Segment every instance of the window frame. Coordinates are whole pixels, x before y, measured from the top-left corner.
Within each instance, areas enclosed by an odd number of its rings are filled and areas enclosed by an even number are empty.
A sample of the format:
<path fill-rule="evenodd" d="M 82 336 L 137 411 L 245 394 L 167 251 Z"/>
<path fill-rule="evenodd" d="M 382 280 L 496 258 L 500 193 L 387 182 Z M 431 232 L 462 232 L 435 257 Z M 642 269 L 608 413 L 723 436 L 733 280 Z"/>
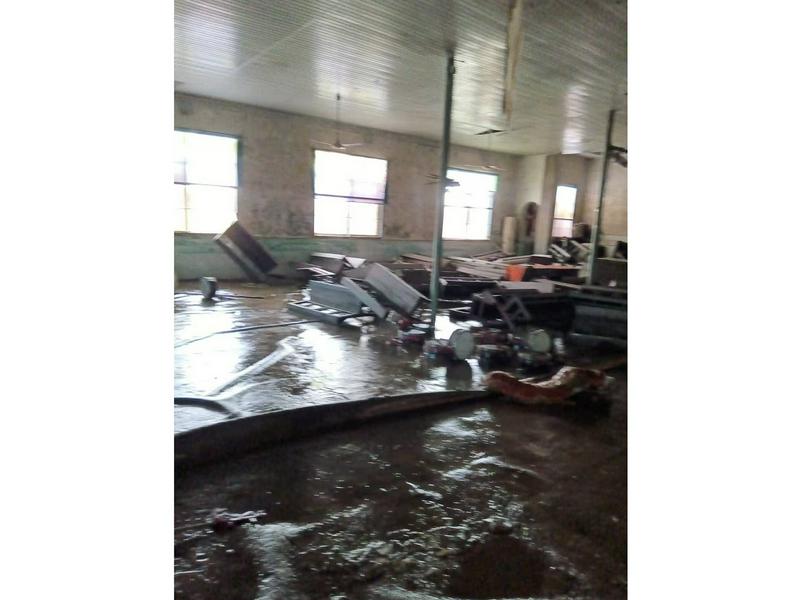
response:
<path fill-rule="evenodd" d="M 500 188 L 500 174 L 485 171 L 470 169 L 455 167 L 448 167 L 447 171 L 458 171 L 470 173 L 474 173 L 491 176 L 495 177 L 497 183 L 494 196 L 492 199 L 492 207 L 488 209 L 479 206 L 471 207 L 463 207 L 461 208 L 490 210 L 489 226 L 486 238 L 453 238 L 441 236 L 443 240 L 454 241 L 490 241 L 492 238 L 492 232 L 494 221 L 494 207 L 497 194 Z M 447 206 L 446 201 L 446 189 L 443 201 L 443 222 L 444 220 L 444 208 Z"/>
<path fill-rule="evenodd" d="M 551 232 L 550 239 L 563 239 L 563 235 L 557 238 L 553 235 L 556 221 L 571 221 L 574 227 L 575 217 L 578 211 L 578 200 L 579 188 L 577 185 L 569 184 L 557 184 L 554 195 L 553 213 L 553 217 L 551 225 Z M 573 207 L 572 216 L 570 219 L 560 218 L 555 217 L 557 202 L 558 188 L 571 188 L 575 190 L 575 199 Z M 572 238 L 572 235 L 569 235 L 568 238 Z"/>
<path fill-rule="evenodd" d="M 312 230 L 314 226 L 313 221 L 315 217 L 317 197 L 336 198 L 344 199 L 349 203 L 379 204 L 377 224 L 377 235 L 368 235 L 344 233 L 317 233 L 314 228 L 312 237 L 329 238 L 351 238 L 382 239 L 384 234 L 384 208 L 389 198 L 389 178 L 390 160 L 384 157 L 359 154 L 345 151 L 329 150 L 311 146 L 311 178 L 312 200 L 314 207 L 312 214 Z M 386 163 L 386 183 L 384 193 L 384 197 L 382 201 L 371 198 L 325 194 L 317 194 L 315 189 L 316 177 L 316 155 L 317 151 L 341 154 L 347 156 L 381 160 Z"/>
<path fill-rule="evenodd" d="M 218 187 L 232 189 L 236 189 L 236 214 L 237 220 L 239 212 L 240 190 L 242 186 L 243 178 L 243 140 L 242 135 L 184 127 L 174 127 L 174 132 L 191 133 L 236 139 L 236 146 L 237 150 L 236 154 L 237 166 L 236 170 L 237 180 L 237 185 L 233 186 L 206 184 L 197 184 L 188 182 L 180 183 L 173 181 L 173 185 L 183 185 L 184 187 L 190 185 L 205 185 L 211 187 Z M 174 234 L 187 235 L 217 235 L 209 233 L 195 232 L 186 230 L 174 230 Z"/>

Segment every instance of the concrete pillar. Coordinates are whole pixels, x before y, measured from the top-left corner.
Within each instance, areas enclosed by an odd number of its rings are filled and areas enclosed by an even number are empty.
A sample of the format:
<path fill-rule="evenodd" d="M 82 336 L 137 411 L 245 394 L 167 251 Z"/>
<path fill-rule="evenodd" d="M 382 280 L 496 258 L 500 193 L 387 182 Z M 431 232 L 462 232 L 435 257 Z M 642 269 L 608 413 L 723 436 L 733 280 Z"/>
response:
<path fill-rule="evenodd" d="M 527 155 L 520 160 L 517 177 L 516 204 L 516 213 L 518 220 L 518 239 L 520 243 L 530 245 L 535 241 L 535 229 L 528 233 L 527 228 L 526 207 L 531 201 L 537 206 L 537 220 L 541 207 L 544 189 L 544 183 L 547 155 Z"/>

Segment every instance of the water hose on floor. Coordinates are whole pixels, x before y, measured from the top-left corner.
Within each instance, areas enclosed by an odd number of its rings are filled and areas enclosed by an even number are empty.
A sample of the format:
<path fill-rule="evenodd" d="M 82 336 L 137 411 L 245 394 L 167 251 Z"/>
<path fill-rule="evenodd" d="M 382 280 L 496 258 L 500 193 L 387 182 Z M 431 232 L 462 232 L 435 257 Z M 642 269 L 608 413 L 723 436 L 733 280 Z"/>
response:
<path fill-rule="evenodd" d="M 174 347 L 177 348 L 221 334 L 245 332 L 255 330 L 266 329 L 320 322 L 319 320 L 302 320 L 298 321 L 249 326 L 214 332 L 206 335 L 176 344 Z"/>
<path fill-rule="evenodd" d="M 174 397 L 174 405 L 197 407 L 226 414 L 231 418 L 243 416 L 240 412 L 228 405 L 224 402 L 213 398 L 197 397 Z"/>

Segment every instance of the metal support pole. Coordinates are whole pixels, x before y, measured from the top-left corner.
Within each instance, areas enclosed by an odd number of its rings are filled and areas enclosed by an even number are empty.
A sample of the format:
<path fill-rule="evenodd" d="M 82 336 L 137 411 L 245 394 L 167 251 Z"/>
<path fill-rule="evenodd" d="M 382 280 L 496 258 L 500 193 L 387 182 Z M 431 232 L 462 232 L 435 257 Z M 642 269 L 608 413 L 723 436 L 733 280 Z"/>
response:
<path fill-rule="evenodd" d="M 598 252 L 602 219 L 602 210 L 607 178 L 607 174 L 612 146 L 612 134 L 614 121 L 616 110 L 610 110 L 606 138 L 606 143 L 603 156 L 603 164 L 600 189 L 598 203 L 595 212 L 595 224 L 592 231 L 591 242 L 591 247 L 587 280 L 588 285 L 595 285 L 596 260 Z"/>
<path fill-rule="evenodd" d="M 449 153 L 453 83 L 455 71 L 454 60 L 454 53 L 452 49 L 448 49 L 447 54 L 446 89 L 442 141 L 441 163 L 439 173 L 439 182 L 435 213 L 434 232 L 432 252 L 432 265 L 430 285 L 430 306 L 431 310 L 430 333 L 435 336 L 435 322 L 438 309 L 442 247 L 442 240 L 444 201 L 446 190 Z"/>

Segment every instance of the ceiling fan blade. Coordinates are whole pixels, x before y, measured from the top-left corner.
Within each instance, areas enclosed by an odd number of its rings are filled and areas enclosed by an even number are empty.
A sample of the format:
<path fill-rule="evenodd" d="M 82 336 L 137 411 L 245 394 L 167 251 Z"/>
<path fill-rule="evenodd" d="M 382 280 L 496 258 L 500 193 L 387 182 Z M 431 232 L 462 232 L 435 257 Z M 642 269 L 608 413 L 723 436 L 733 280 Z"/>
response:
<path fill-rule="evenodd" d="M 446 178 L 446 182 L 445 187 L 449 188 L 456 187 L 460 187 L 460 183 L 455 180 L 450 178 Z M 428 175 L 429 181 L 426 183 L 429 185 L 434 184 L 438 184 L 440 180 L 437 175 Z"/>
<path fill-rule="evenodd" d="M 511 127 L 507 129 L 499 130 L 488 130 L 475 135 L 485 135 L 490 133 L 498 137 L 509 134 L 532 129 L 536 128 L 535 124 L 522 127 Z"/>
<path fill-rule="evenodd" d="M 493 171 L 502 172 L 506 170 L 496 165 L 491 165 L 485 164 L 487 165 L 465 165 L 465 168 L 470 169 L 476 169 L 482 171 Z"/>

